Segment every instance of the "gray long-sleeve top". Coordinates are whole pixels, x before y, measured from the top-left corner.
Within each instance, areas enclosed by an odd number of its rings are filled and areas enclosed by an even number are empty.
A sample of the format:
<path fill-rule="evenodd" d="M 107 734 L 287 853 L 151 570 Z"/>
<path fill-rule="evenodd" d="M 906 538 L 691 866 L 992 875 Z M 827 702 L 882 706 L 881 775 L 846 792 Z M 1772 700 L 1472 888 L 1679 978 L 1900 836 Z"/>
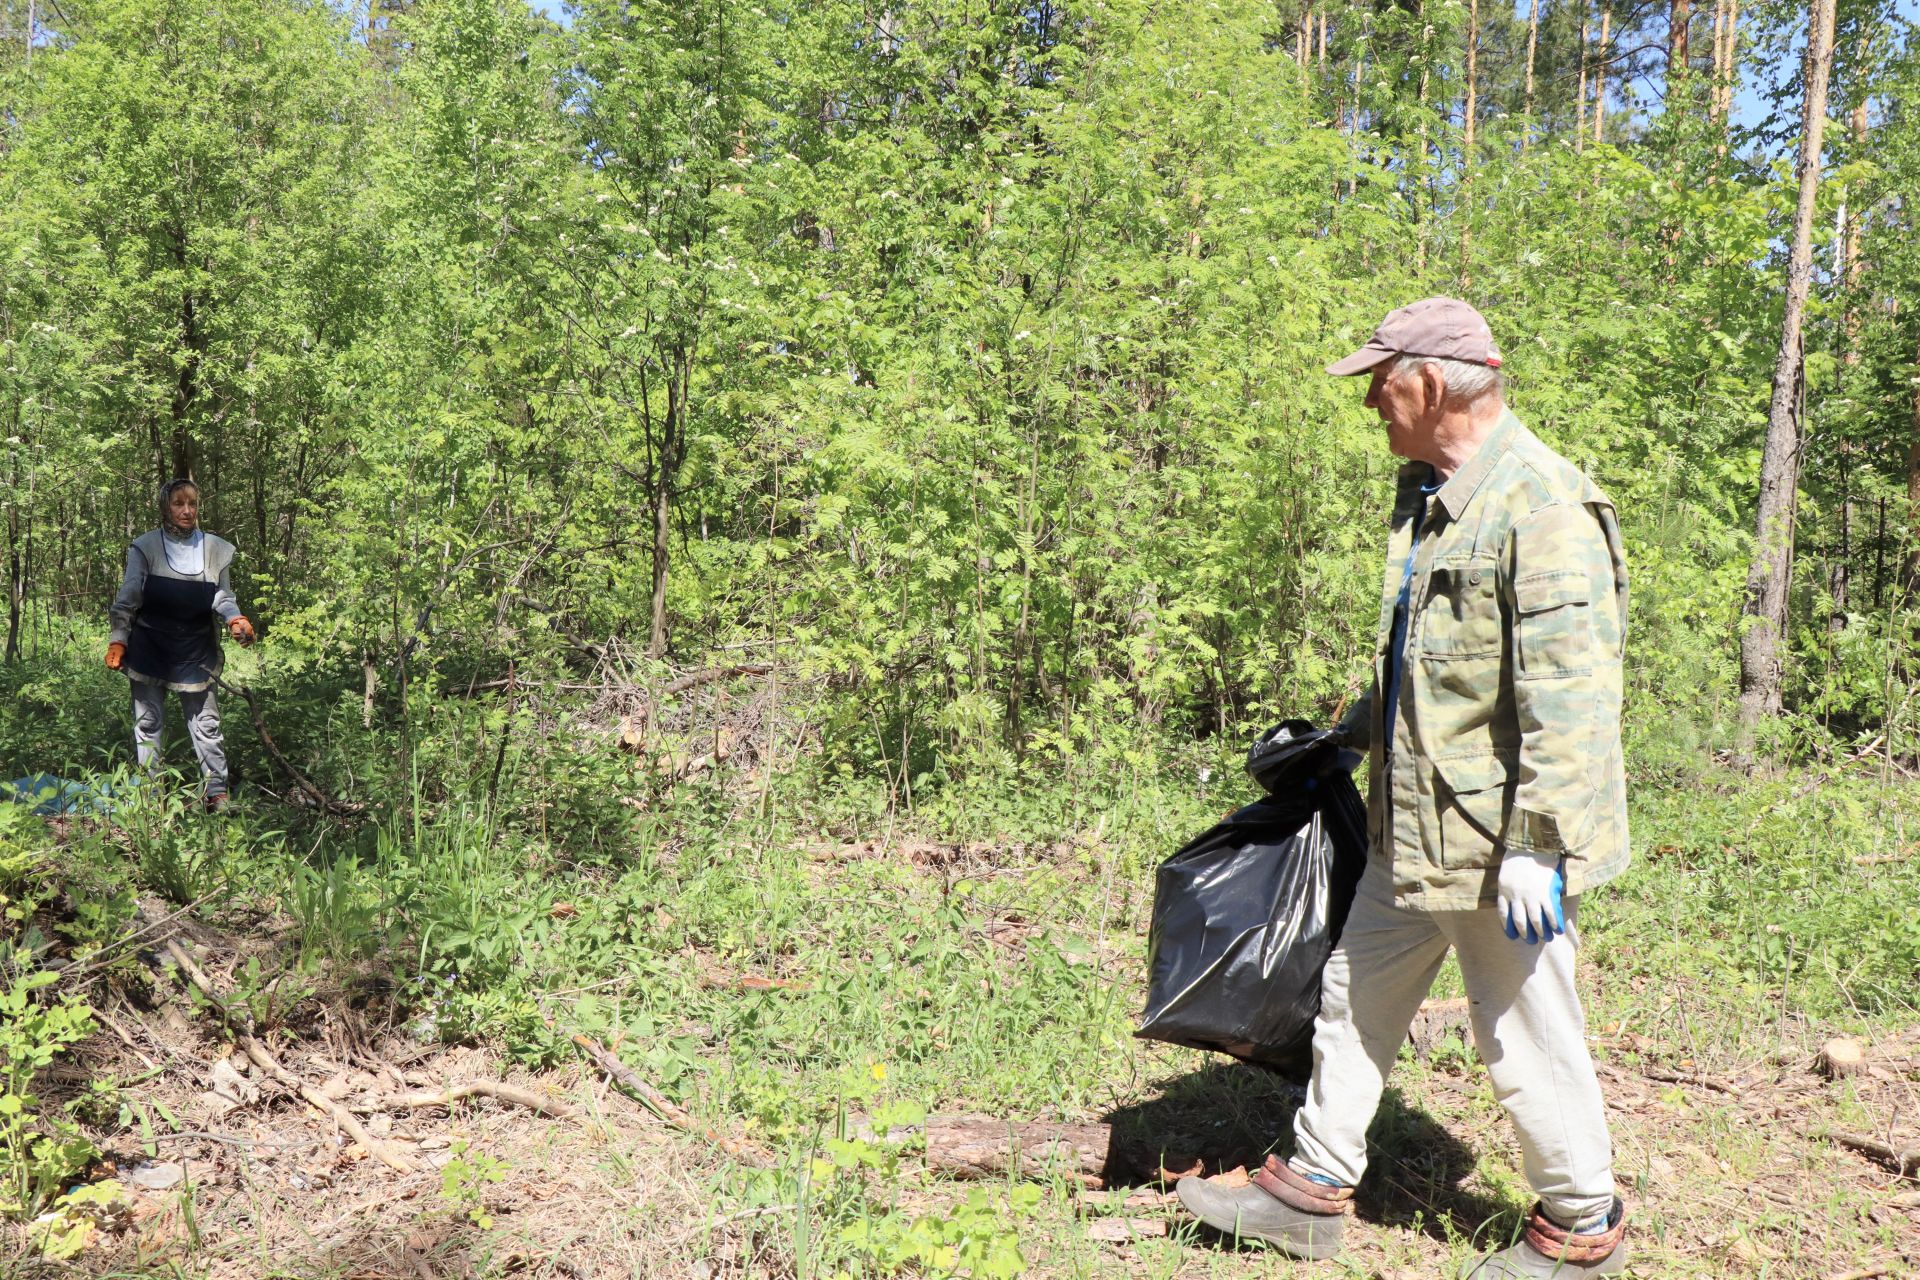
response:
<path fill-rule="evenodd" d="M 110 643 L 128 644 L 135 618 L 144 602 L 150 575 L 215 583 L 212 608 L 227 623 L 243 614 L 230 584 L 229 571 L 235 550 L 230 543 L 212 534 L 203 534 L 202 571 L 197 575 L 174 570 L 173 563 L 187 559 L 187 540 L 174 538 L 157 528 L 135 539 L 128 547 L 122 583 L 110 607 Z M 175 554 L 168 559 L 169 542 Z"/>

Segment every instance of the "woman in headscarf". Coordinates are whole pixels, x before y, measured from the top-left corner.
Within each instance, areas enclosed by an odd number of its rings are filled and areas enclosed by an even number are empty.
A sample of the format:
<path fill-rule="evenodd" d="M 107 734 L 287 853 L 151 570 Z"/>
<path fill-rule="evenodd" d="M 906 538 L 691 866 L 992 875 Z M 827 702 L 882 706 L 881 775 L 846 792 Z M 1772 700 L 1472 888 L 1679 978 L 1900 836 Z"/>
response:
<path fill-rule="evenodd" d="M 148 771 L 158 768 L 167 690 L 177 692 L 204 780 L 203 793 L 208 809 L 220 809 L 228 800 L 228 777 L 214 684 L 223 666 L 219 620 L 237 642 L 248 646 L 255 639 L 252 625 L 243 615 L 228 581 L 234 546 L 199 528 L 199 489 L 192 480 L 175 479 L 160 490 L 160 527 L 141 535 L 128 547 L 123 582 L 111 606 L 106 667 L 126 673 L 131 683 L 136 757 Z"/>

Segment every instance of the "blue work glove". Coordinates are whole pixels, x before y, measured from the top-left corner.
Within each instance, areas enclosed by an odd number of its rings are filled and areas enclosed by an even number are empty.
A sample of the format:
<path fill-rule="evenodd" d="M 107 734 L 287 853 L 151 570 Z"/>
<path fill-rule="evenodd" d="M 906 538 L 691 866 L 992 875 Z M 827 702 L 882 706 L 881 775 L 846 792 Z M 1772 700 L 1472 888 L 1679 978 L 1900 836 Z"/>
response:
<path fill-rule="evenodd" d="M 1563 861 L 1558 855 L 1509 852 L 1503 857 L 1498 876 L 1497 904 L 1507 937 L 1534 945 L 1566 931 L 1562 898 L 1565 888 Z"/>

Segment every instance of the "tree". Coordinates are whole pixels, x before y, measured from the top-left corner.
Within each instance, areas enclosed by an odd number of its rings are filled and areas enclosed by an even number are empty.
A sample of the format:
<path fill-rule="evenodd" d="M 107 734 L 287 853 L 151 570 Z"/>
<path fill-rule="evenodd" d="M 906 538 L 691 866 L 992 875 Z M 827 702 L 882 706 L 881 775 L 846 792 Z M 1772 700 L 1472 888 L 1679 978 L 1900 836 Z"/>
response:
<path fill-rule="evenodd" d="M 1798 165 L 1798 196 L 1787 270 L 1787 287 L 1760 474 L 1755 547 L 1748 576 L 1741 642 L 1740 724 L 1748 745 L 1760 720 L 1779 713 L 1782 703 L 1782 672 L 1800 464 L 1800 402 L 1804 377 L 1803 318 L 1811 280 L 1813 223 L 1821 169 L 1821 152 L 1835 29 L 1835 0 L 1810 0 L 1802 142 Z"/>
<path fill-rule="evenodd" d="M 31 319 L 66 336 L 68 369 L 54 416 L 98 440 L 116 463 L 109 502 L 132 523 L 150 520 L 152 484 L 173 475 L 195 475 L 207 488 L 207 519 L 239 535 L 238 522 L 259 511 L 258 544 L 266 548 L 269 522 L 312 488 L 288 493 L 272 459 L 327 428 L 322 396 L 329 360 L 349 346 L 367 312 L 367 256 L 377 241 L 360 227 L 355 202 L 364 155 L 365 83 L 339 52 L 346 28 L 330 11 L 259 0 L 212 8 L 176 0 L 107 0 L 86 7 L 84 23 L 41 50 L 17 117 L 17 142 L 5 172 L 18 250 L 39 269 Z"/>

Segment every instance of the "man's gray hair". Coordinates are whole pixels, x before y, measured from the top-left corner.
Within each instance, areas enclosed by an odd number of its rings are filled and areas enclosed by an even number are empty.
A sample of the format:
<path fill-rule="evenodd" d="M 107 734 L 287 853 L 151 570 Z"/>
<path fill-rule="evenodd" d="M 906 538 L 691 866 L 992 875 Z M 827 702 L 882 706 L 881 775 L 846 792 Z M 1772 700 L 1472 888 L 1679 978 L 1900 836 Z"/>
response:
<path fill-rule="evenodd" d="M 1439 369 L 1449 400 L 1465 405 L 1474 403 L 1489 394 L 1501 394 L 1504 389 L 1503 377 L 1498 369 L 1484 364 L 1416 354 L 1403 354 L 1396 357 L 1392 370 L 1393 377 L 1416 372 L 1421 366 L 1431 364 Z"/>

